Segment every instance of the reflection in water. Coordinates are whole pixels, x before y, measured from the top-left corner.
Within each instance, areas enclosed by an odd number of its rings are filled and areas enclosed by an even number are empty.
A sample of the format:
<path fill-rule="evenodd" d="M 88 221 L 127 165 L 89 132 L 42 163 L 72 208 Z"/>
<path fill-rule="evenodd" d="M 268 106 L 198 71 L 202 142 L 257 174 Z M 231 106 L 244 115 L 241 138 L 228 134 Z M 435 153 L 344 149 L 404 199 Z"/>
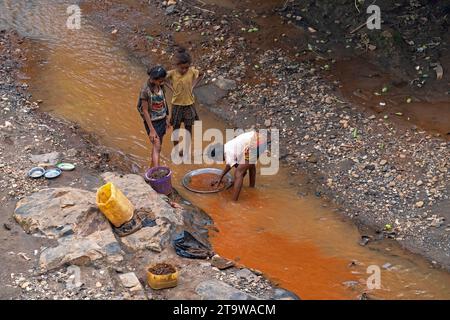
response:
<path fill-rule="evenodd" d="M 299 182 L 283 169 L 276 177 L 257 177 L 257 188 L 253 190 L 245 188 L 239 203 L 231 203 L 229 191 L 212 195 L 190 194 L 180 186 L 179 181 L 187 171 L 199 167 L 192 165 L 171 166 L 174 171 L 174 184 L 184 196 L 202 208 L 212 216 L 219 230 L 211 236 L 217 253 L 264 272 L 285 287 L 294 291 L 303 298 L 355 298 L 365 289 L 366 268 L 373 264 L 381 266 L 388 262 L 394 266 L 391 270 L 382 270 L 382 289 L 371 293 L 382 298 L 450 298 L 450 279 L 449 274 L 431 269 L 422 259 L 403 252 L 397 245 L 387 242 L 362 247 L 358 245 L 359 233 L 354 227 L 319 199 L 312 197 L 299 198 L 296 192 Z M 86 129 L 96 133 L 104 144 L 121 150 L 136 157 L 144 167 L 149 160 L 149 144 L 136 108 L 138 92 L 145 79 L 145 73 L 142 66 L 130 60 L 127 54 L 116 46 L 103 34 L 84 22 L 81 30 L 71 31 L 65 28 L 66 8 L 70 1 L 54 1 L 35 0 L 31 1 L 0 1 L 0 25 L 13 26 L 21 32 L 39 41 L 38 49 L 32 60 L 36 62 L 26 70 L 31 79 L 30 84 L 35 98 L 44 100 L 43 109 L 79 123 Z M 200 110 L 204 128 L 214 127 L 224 130 L 223 123 L 204 111 Z M 167 137 L 164 143 L 164 162 L 169 165 L 170 143 Z M 352 261 L 356 261 L 355 266 L 348 266 Z M 355 285 L 347 288 L 343 283 Z"/>

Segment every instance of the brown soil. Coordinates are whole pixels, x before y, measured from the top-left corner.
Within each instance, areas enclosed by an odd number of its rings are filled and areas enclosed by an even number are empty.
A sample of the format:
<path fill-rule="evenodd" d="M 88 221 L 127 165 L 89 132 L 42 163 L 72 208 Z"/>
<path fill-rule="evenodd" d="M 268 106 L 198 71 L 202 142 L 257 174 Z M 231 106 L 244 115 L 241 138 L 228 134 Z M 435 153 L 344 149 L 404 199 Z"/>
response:
<path fill-rule="evenodd" d="M 169 171 L 166 169 L 159 169 L 150 175 L 151 178 L 157 180 L 157 179 L 161 179 L 165 177 L 169 174 Z"/>
<path fill-rule="evenodd" d="M 220 190 L 224 188 L 225 186 L 225 182 L 223 181 L 217 186 L 213 185 L 215 181 L 219 179 L 219 176 L 215 174 L 211 173 L 207 173 L 198 175 L 192 177 L 189 183 L 189 187 L 194 190 L 201 191 L 211 191 Z"/>
<path fill-rule="evenodd" d="M 166 275 L 171 274 L 176 272 L 176 269 L 171 265 L 165 263 L 161 263 L 149 268 L 149 272 L 155 275 Z"/>

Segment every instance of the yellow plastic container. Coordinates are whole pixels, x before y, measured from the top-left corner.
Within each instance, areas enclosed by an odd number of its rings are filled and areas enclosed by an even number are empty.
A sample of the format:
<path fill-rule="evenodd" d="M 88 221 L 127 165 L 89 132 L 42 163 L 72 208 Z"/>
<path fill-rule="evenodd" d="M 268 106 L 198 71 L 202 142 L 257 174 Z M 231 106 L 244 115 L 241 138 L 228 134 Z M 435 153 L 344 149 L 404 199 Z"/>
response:
<path fill-rule="evenodd" d="M 147 268 L 147 281 L 150 287 L 155 290 L 159 290 L 164 289 L 176 287 L 178 284 L 178 270 L 173 273 L 165 275 L 158 275 L 154 274 L 149 270 L 153 267 L 151 266 Z"/>
<path fill-rule="evenodd" d="M 115 227 L 119 227 L 133 218 L 134 211 L 134 207 L 127 197 L 117 188 L 111 183 L 107 183 L 107 184 L 101 187 L 97 191 L 97 195 L 96 199 L 97 205 L 100 210 Z"/>

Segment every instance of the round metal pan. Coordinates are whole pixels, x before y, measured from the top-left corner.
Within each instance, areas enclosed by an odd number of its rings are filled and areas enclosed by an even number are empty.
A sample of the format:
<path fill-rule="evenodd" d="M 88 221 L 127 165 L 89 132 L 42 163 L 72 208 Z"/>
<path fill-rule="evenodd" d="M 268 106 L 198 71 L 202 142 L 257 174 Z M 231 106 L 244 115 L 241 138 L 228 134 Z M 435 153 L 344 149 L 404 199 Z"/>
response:
<path fill-rule="evenodd" d="M 224 190 L 230 188 L 233 184 L 233 179 L 232 174 L 228 173 L 224 176 L 223 181 L 225 181 L 225 185 L 223 187 L 216 190 L 206 191 L 202 191 L 194 189 L 189 186 L 189 183 L 192 177 L 202 174 L 211 173 L 215 174 L 219 176 L 224 172 L 220 169 L 214 168 L 201 168 L 203 169 L 199 169 L 188 172 L 183 178 L 182 181 L 183 186 L 190 191 L 197 193 L 207 194 L 212 193 L 216 193 Z"/>

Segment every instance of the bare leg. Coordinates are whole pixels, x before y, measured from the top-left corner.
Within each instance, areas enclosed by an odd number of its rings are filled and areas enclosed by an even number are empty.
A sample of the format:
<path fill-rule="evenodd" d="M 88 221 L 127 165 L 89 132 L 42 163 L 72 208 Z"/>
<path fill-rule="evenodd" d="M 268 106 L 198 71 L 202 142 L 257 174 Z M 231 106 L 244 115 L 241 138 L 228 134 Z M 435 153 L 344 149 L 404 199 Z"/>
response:
<path fill-rule="evenodd" d="M 179 134 L 176 133 L 175 136 L 175 141 L 173 141 L 173 145 L 176 146 L 178 145 L 179 141 Z M 180 129 L 180 125 L 175 126 L 173 127 L 173 131 L 175 132 L 177 132 L 175 131 Z"/>
<path fill-rule="evenodd" d="M 190 136 L 190 139 L 186 139 L 185 144 L 186 151 L 190 158 L 191 152 L 191 148 L 192 132 L 192 126 L 190 125 L 185 125 L 185 129 L 189 132 Z"/>
<path fill-rule="evenodd" d="M 255 164 L 251 164 L 249 168 L 249 173 L 250 187 L 253 188 L 255 187 L 256 181 L 256 166 Z"/>
<path fill-rule="evenodd" d="M 248 164 L 240 164 L 235 170 L 235 178 L 233 190 L 233 201 L 238 201 L 239 196 L 242 188 L 243 182 L 244 177 L 249 166 Z"/>
<path fill-rule="evenodd" d="M 154 140 L 152 151 L 152 167 L 158 167 L 159 165 L 160 156 L 161 148 L 161 142 L 159 138 Z"/>

